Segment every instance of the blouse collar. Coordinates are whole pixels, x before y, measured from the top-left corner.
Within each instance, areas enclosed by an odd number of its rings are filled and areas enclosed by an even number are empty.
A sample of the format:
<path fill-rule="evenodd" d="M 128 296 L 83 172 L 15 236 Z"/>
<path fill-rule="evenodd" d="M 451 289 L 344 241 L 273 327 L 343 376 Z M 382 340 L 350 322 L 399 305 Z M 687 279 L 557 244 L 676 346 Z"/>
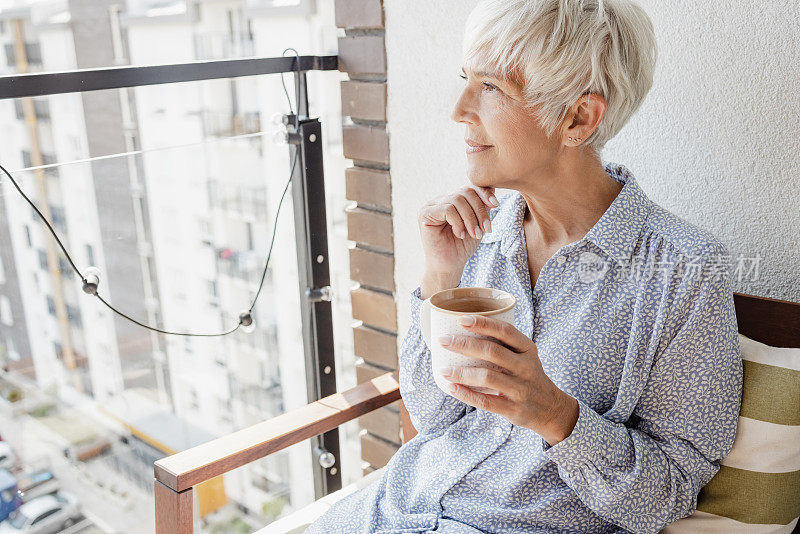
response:
<path fill-rule="evenodd" d="M 582 239 L 590 241 L 611 257 L 624 265 L 632 256 L 650 209 L 650 201 L 638 184 L 631 171 L 623 165 L 608 161 L 603 167 L 612 178 L 624 185 L 608 209 Z M 524 198 L 519 191 L 513 190 L 506 197 L 508 202 L 501 202 L 500 206 L 489 210 L 498 212 L 492 219 L 493 232 L 484 235 L 481 242 L 486 243 L 501 241 L 500 251 L 505 256 L 510 256 L 513 250 L 513 246 L 523 235 L 523 226 L 526 203 Z"/>

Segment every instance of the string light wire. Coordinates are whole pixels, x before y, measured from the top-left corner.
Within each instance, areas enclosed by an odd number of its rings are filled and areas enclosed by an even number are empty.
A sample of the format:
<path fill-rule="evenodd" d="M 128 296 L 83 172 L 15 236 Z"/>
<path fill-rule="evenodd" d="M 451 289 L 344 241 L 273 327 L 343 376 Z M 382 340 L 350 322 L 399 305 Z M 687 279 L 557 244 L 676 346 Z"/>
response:
<path fill-rule="evenodd" d="M 240 326 L 248 326 L 253 323 L 250 315 L 256 303 L 262 289 L 269 264 L 277 231 L 277 224 L 280 211 L 283 201 L 292 179 L 298 158 L 300 147 L 295 145 L 290 173 L 279 202 L 274 219 L 272 236 L 265 264 L 258 289 L 247 311 L 242 313 L 238 324 L 226 331 L 219 333 L 190 333 L 165 330 L 147 325 L 118 310 L 108 302 L 97 292 L 95 283 L 93 293 L 104 305 L 115 313 L 132 322 L 144 328 L 169 335 L 174 335 L 200 337 L 214 337 L 228 335 L 238 330 Z M 64 254 L 73 270 L 77 273 L 83 283 L 85 292 L 87 285 L 92 288 L 92 283 L 77 267 L 50 223 L 37 207 L 23 191 L 11 174 L 0 164 L 0 168 L 11 181 L 15 188 L 32 207 L 45 224 Z M 294 115 L 295 127 L 299 127 L 299 117 L 294 112 L 283 77 L 281 72 L 281 83 L 289 105 L 290 114 Z M 294 48 L 286 48 L 283 53 L 292 50 L 295 54 L 295 72 L 300 75 L 300 56 Z M 289 144 L 290 150 L 293 144 Z"/>

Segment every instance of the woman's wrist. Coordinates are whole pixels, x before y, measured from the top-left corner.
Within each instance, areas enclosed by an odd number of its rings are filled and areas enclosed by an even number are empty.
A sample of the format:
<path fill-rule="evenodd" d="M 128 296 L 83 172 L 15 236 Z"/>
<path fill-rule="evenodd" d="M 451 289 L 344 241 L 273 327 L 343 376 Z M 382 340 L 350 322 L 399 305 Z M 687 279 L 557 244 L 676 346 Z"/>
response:
<path fill-rule="evenodd" d="M 425 271 L 420 286 L 421 297 L 423 300 L 441 290 L 454 288 L 460 286 L 460 275 L 451 273 L 438 273 Z"/>
<path fill-rule="evenodd" d="M 550 446 L 553 446 L 571 435 L 577 423 L 580 411 L 578 402 L 575 398 L 559 389 L 557 406 L 554 410 L 554 414 L 548 422 L 547 429 L 541 435 Z"/>

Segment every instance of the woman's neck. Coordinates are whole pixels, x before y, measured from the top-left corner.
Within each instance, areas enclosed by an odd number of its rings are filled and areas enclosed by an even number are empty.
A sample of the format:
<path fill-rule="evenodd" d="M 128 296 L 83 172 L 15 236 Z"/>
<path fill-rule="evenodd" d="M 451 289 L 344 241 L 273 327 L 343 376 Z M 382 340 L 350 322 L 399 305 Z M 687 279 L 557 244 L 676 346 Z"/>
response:
<path fill-rule="evenodd" d="M 577 172 L 552 175 L 545 188 L 519 189 L 527 204 L 524 222 L 526 229 L 526 235 L 534 238 L 538 245 L 547 248 L 558 247 L 578 240 L 585 236 L 607 210 L 624 186 L 608 175 L 601 164 L 589 169 L 583 169 Z"/>

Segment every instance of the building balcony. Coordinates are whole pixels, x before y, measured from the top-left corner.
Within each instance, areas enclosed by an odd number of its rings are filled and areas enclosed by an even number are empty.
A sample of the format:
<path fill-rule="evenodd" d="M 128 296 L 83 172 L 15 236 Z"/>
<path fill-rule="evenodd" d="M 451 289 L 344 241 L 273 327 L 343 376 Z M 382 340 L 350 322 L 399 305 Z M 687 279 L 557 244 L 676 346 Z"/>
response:
<path fill-rule="evenodd" d="M 236 112 L 209 110 L 201 110 L 200 115 L 203 127 L 203 132 L 205 137 L 229 137 L 247 134 L 261 131 L 261 122 L 259 112 Z"/>

